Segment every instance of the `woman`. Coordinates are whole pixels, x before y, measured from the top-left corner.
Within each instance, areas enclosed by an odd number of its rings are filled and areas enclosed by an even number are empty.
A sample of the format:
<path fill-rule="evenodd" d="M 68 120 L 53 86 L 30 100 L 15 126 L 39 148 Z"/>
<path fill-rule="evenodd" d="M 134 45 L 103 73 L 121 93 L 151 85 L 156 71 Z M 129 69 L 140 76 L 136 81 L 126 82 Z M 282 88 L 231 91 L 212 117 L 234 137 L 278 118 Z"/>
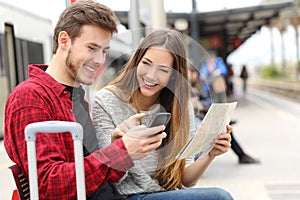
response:
<path fill-rule="evenodd" d="M 182 40 L 182 35 L 176 31 L 170 30 L 159 30 L 151 33 L 142 41 L 133 56 L 126 65 L 122 73 L 113 81 L 109 85 L 97 92 L 93 109 L 93 117 L 99 143 L 102 148 L 123 135 L 115 135 L 113 131 L 116 128 L 122 130 L 124 134 L 135 125 L 129 120 L 126 125 L 116 126 L 123 120 L 136 113 L 145 113 L 145 117 L 138 123 L 146 125 L 150 120 L 152 114 L 160 112 L 168 112 L 172 114 L 171 120 L 166 127 L 165 131 L 167 135 L 159 149 L 140 160 L 135 161 L 135 165 L 115 186 L 120 193 L 127 196 L 132 200 L 139 199 L 195 199 L 199 200 L 204 199 L 208 200 L 217 199 L 232 199 L 231 195 L 223 189 L 217 188 L 181 188 L 191 186 L 195 184 L 211 162 L 215 157 L 226 152 L 230 147 L 230 137 L 231 127 L 227 125 L 227 132 L 220 135 L 214 147 L 207 156 L 194 162 L 192 157 L 187 159 L 177 160 L 176 156 L 181 149 L 186 144 L 194 129 L 194 124 L 193 109 L 189 99 L 189 85 L 187 79 L 188 68 L 187 67 L 185 51 Z M 142 137 L 144 136 L 138 135 L 135 137 Z"/>

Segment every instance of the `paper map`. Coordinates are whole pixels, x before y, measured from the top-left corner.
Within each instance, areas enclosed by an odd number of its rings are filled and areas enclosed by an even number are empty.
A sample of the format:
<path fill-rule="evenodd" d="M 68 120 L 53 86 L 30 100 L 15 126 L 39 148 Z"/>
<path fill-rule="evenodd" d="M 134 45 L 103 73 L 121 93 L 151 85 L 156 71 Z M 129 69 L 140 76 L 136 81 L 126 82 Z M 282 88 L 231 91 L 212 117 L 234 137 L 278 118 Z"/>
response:
<path fill-rule="evenodd" d="M 200 153 L 201 156 L 205 155 L 212 149 L 214 145 L 214 141 L 221 133 L 226 131 L 226 125 L 228 125 L 230 121 L 237 104 L 237 102 L 230 103 L 213 103 L 210 107 L 204 118 L 201 122 L 199 127 L 195 134 L 182 149 L 177 156 L 178 159 L 183 159 L 192 156 L 197 153 Z"/>

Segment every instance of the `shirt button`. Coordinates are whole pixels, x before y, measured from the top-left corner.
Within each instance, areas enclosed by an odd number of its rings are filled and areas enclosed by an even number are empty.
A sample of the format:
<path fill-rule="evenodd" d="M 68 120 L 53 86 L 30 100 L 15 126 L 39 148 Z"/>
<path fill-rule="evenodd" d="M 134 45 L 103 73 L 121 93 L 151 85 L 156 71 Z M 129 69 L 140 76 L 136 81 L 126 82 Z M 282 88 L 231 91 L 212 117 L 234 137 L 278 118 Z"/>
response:
<path fill-rule="evenodd" d="M 71 112 L 73 112 L 73 109 L 71 108 L 68 110 Z"/>
<path fill-rule="evenodd" d="M 63 92 L 64 96 L 65 95 L 68 93 L 65 89 Z"/>

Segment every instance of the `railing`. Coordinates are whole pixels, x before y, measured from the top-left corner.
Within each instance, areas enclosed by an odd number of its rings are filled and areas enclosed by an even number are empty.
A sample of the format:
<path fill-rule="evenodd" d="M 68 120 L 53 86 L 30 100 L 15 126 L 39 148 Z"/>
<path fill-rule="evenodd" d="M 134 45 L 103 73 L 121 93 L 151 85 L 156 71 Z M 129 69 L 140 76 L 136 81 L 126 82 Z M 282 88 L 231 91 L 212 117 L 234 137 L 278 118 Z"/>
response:
<path fill-rule="evenodd" d="M 297 81 L 291 82 L 292 81 L 272 80 L 260 79 L 257 79 L 249 81 L 249 86 L 259 89 L 269 91 L 276 94 L 283 95 L 286 97 L 288 97 L 295 100 L 300 100 L 300 82 L 295 82 Z"/>

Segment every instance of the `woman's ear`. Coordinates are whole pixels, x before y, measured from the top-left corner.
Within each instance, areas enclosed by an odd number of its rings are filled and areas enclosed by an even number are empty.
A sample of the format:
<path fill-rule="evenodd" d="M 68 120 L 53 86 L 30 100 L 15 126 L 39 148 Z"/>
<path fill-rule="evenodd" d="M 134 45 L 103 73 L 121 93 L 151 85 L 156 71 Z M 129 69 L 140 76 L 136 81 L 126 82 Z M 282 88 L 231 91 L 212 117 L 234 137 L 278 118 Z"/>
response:
<path fill-rule="evenodd" d="M 62 30 L 59 34 L 58 39 L 58 44 L 59 48 L 61 48 L 63 50 L 67 50 L 70 42 L 70 38 L 67 32 L 63 31 Z"/>

